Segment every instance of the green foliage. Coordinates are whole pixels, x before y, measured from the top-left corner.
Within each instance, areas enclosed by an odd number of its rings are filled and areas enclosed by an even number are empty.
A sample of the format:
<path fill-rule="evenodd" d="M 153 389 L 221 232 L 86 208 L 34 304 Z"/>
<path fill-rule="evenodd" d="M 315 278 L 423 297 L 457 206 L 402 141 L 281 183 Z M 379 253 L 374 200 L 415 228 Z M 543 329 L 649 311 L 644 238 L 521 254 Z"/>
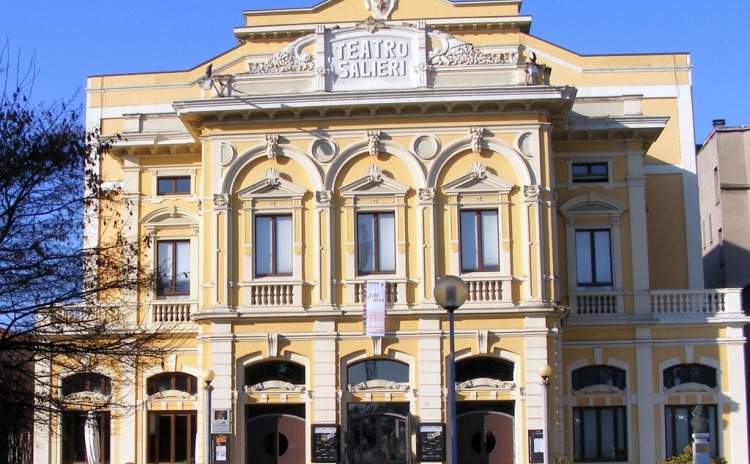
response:
<path fill-rule="evenodd" d="M 672 457 L 665 461 L 659 461 L 658 464 L 693 464 L 693 457 L 692 444 L 685 447 L 682 454 Z M 711 464 L 727 464 L 726 458 L 720 457 L 716 457 L 711 459 Z"/>
<path fill-rule="evenodd" d="M 562 453 L 557 453 L 552 455 L 550 460 L 550 464 L 574 464 L 574 459 L 569 455 Z"/>

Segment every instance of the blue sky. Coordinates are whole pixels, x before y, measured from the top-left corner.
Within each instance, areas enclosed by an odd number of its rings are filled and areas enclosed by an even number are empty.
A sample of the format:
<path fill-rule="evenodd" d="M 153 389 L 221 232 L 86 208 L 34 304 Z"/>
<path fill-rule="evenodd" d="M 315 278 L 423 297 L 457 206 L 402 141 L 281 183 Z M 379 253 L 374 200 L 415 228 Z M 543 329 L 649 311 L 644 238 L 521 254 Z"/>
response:
<path fill-rule="evenodd" d="M 317 0 L 99 0 L 0 0 L 0 46 L 7 40 L 14 60 L 20 52 L 22 64 L 35 55 L 37 72 L 33 97 L 35 101 L 48 101 L 68 97 L 78 91 L 82 92 L 88 75 L 178 70 L 192 68 L 236 45 L 232 28 L 244 25 L 242 11 L 253 9 L 313 6 Z M 521 13 L 533 16 L 532 34 L 580 54 L 690 52 L 693 65 L 693 85 L 696 137 L 698 144 L 710 133 L 712 119 L 725 118 L 728 125 L 750 125 L 750 32 L 750 0 L 728 0 L 708 2 L 701 0 L 523 0 Z"/>

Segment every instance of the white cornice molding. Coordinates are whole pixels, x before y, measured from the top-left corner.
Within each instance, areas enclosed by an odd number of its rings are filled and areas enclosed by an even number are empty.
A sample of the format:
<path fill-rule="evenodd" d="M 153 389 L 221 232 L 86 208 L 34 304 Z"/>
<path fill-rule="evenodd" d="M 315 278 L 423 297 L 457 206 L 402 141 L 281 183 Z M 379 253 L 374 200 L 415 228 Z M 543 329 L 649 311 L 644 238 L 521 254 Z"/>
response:
<path fill-rule="evenodd" d="M 446 102 L 527 101 L 574 101 L 576 89 L 568 86 L 557 87 L 543 86 L 510 86 L 506 87 L 452 89 L 431 89 L 427 90 L 413 89 L 383 91 L 310 93 L 294 95 L 260 95 L 246 98 L 234 97 L 177 101 L 173 103 L 174 110 L 180 115 L 233 111 L 286 110 L 297 108 L 319 108 L 323 106 L 334 106 L 341 107 L 351 105 L 361 106 L 366 105 L 420 104 L 424 103 L 437 104 Z"/>

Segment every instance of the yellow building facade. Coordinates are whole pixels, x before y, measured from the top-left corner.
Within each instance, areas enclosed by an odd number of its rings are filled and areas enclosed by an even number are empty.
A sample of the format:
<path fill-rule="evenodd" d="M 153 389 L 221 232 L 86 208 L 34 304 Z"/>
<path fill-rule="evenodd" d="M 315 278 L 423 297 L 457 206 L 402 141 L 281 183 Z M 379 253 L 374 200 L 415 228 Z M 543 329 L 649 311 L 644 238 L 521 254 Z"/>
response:
<path fill-rule="evenodd" d="M 100 412 L 105 463 L 206 462 L 211 426 L 214 463 L 387 463 L 448 462 L 447 371 L 450 335 L 447 313 L 432 297 L 436 279 L 452 273 L 467 282 L 468 300 L 455 313 L 457 453 L 459 463 L 544 463 L 561 453 L 583 462 L 652 463 L 678 453 L 690 441 L 693 406 L 703 405 L 713 454 L 748 463 L 743 324 L 739 290 L 703 290 L 689 61 L 686 54 L 581 56 L 530 35 L 531 18 L 520 14 L 520 0 L 496 0 L 463 3 L 444 0 L 327 0 L 311 8 L 244 12 L 246 25 L 233 30 L 240 45 L 188 71 L 90 77 L 87 88 L 87 124 L 124 137 L 100 164 L 102 177 L 122 190 L 130 239 L 152 239 L 141 258 L 160 274 L 159 285 L 137 293 L 141 321 L 175 336 L 165 363 L 128 373 L 99 371 L 87 374 L 101 386 L 118 375 L 131 375 L 135 387 L 114 393 L 133 407 Z M 80 462 L 73 421 L 36 433 L 35 463 Z M 552 367 L 547 385 L 538 372 L 544 365 Z M 215 374 L 206 390 L 203 371 Z"/>

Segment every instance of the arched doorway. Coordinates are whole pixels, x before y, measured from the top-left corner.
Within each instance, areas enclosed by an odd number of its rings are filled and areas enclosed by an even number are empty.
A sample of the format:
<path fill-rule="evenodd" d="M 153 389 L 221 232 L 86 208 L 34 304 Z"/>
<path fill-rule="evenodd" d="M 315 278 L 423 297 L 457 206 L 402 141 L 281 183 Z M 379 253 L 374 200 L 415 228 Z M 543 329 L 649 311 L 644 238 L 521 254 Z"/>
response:
<path fill-rule="evenodd" d="M 352 364 L 347 367 L 348 388 L 352 395 L 347 408 L 348 463 L 353 464 L 407 464 L 410 460 L 410 407 L 403 397 L 403 393 L 408 386 L 409 378 L 409 366 L 402 362 L 384 358 L 372 358 Z M 380 396 L 386 392 L 392 395 L 392 401 L 372 401 L 370 395 L 375 392 Z"/>
<path fill-rule="evenodd" d="M 246 463 L 251 464 L 294 464 L 305 462 L 305 418 L 295 414 L 299 408 L 295 405 L 254 406 L 250 404 L 247 408 L 246 435 Z"/>
<path fill-rule="evenodd" d="M 457 389 L 464 392 L 469 391 L 486 395 L 491 391 L 498 397 L 507 399 L 489 400 L 465 400 L 457 402 L 457 424 L 458 458 L 459 464 L 513 464 L 515 460 L 515 429 L 514 425 L 515 401 L 508 399 L 508 393 L 514 386 L 514 364 L 501 358 L 490 356 L 472 356 L 456 362 L 456 373 Z"/>
<path fill-rule="evenodd" d="M 408 464 L 410 455 L 409 446 L 410 437 L 409 428 L 408 404 L 402 403 L 370 403 L 349 405 L 349 414 L 350 460 L 351 464 Z"/>
<path fill-rule="evenodd" d="M 514 464 L 514 416 L 500 412 L 488 411 L 477 411 L 462 414 L 457 417 L 458 438 L 458 463 L 463 464 Z"/>

